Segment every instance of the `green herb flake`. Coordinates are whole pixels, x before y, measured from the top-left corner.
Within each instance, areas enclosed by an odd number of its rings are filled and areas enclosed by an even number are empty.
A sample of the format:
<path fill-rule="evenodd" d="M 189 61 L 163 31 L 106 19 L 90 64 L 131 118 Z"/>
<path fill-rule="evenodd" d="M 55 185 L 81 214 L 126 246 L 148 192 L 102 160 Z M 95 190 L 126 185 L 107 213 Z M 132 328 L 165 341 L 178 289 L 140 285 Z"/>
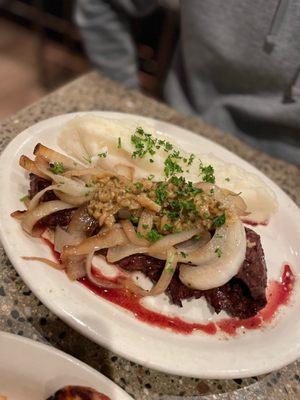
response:
<path fill-rule="evenodd" d="M 218 246 L 215 250 L 215 252 L 219 258 L 222 256 L 222 249 Z"/>
<path fill-rule="evenodd" d="M 161 204 L 166 200 L 168 194 L 166 188 L 167 188 L 167 184 L 162 182 L 159 182 L 156 187 L 155 191 L 156 197 L 156 203 L 160 205 Z"/>
<path fill-rule="evenodd" d="M 134 186 L 137 188 L 135 189 L 141 190 L 144 186 L 141 182 L 138 182 L 134 183 Z"/>
<path fill-rule="evenodd" d="M 189 157 L 188 162 L 189 167 L 191 164 L 192 164 L 195 157 L 194 153 L 193 155 L 192 153 Z"/>
<path fill-rule="evenodd" d="M 140 239 L 144 238 L 143 237 L 143 235 L 139 232 L 137 232 L 137 237 Z"/>
<path fill-rule="evenodd" d="M 146 229 L 150 226 L 147 224 L 142 224 L 142 228 L 145 229 Z"/>
<path fill-rule="evenodd" d="M 29 200 L 29 196 L 27 195 L 25 195 L 19 199 L 21 202 L 26 202 L 24 201 Z"/>
<path fill-rule="evenodd" d="M 223 235 L 218 234 L 217 232 L 214 236 L 216 237 L 214 238 L 219 238 L 219 239 L 223 238 Z"/>
<path fill-rule="evenodd" d="M 213 219 L 213 227 L 216 228 L 220 227 L 224 225 L 226 221 L 226 217 L 225 214 L 223 214 L 214 218 Z"/>
<path fill-rule="evenodd" d="M 165 224 L 162 229 L 165 231 L 172 231 L 173 230 L 173 226 L 169 224 Z"/>
<path fill-rule="evenodd" d="M 204 166 L 202 162 L 200 160 L 199 168 L 201 176 L 202 174 L 202 179 L 204 182 L 211 183 L 215 183 L 214 169 L 212 165 Z"/>
<path fill-rule="evenodd" d="M 131 222 L 135 224 L 137 224 L 139 220 L 140 219 L 136 216 L 131 216 L 130 219 Z"/>
<path fill-rule="evenodd" d="M 162 235 L 157 232 L 156 230 L 152 229 L 148 234 L 147 232 L 146 238 L 151 242 L 155 242 L 162 238 Z"/>
<path fill-rule="evenodd" d="M 133 190 L 129 187 L 125 187 L 125 192 L 127 193 L 129 193 Z"/>
<path fill-rule="evenodd" d="M 83 158 L 87 163 L 91 164 L 92 162 L 92 160 L 90 156 L 86 157 L 83 157 Z"/>
<path fill-rule="evenodd" d="M 153 180 L 154 176 L 153 174 L 150 174 L 147 179 L 150 181 Z"/>
<path fill-rule="evenodd" d="M 85 183 L 85 187 L 91 187 L 95 184 L 91 181 L 89 181 Z"/>
<path fill-rule="evenodd" d="M 168 156 L 164 162 L 165 167 L 164 168 L 164 172 L 166 176 L 166 177 L 170 177 L 179 173 L 183 173 L 183 169 L 181 167 L 175 160 L 180 159 L 179 152 L 175 151 L 173 153 L 168 155 Z"/>
<path fill-rule="evenodd" d="M 187 257 L 186 253 L 181 251 L 180 254 L 183 258 L 186 258 Z"/>
<path fill-rule="evenodd" d="M 107 156 L 107 152 L 102 152 L 104 153 L 100 153 L 99 152 L 98 157 L 102 158 L 106 158 Z"/>
<path fill-rule="evenodd" d="M 49 168 L 51 172 L 53 172 L 55 174 L 62 174 L 64 171 L 64 167 L 62 162 L 55 162 L 50 164 L 50 168 Z"/>
<path fill-rule="evenodd" d="M 227 177 L 226 176 L 225 181 L 229 182 L 231 180 L 229 179 L 231 178 Z"/>
<path fill-rule="evenodd" d="M 119 136 L 118 141 L 117 148 L 119 148 L 119 150 L 122 146 L 121 139 Z"/>

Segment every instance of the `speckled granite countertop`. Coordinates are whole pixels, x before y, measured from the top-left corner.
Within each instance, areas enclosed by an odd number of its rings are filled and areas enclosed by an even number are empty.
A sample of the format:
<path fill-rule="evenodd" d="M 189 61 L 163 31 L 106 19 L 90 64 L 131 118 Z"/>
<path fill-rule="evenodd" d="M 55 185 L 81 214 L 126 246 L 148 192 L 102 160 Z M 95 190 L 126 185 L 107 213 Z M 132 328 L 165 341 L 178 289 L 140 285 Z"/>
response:
<path fill-rule="evenodd" d="M 24 284 L 11 265 L 5 254 L 4 250 L 0 248 L 1 265 L 0 270 L 0 329 L 51 344 L 91 365 L 113 380 L 136 399 L 200 399 L 204 400 L 215 399 L 225 400 L 260 399 L 280 400 L 285 399 L 300 399 L 300 361 L 296 362 L 276 372 L 258 377 L 222 381 L 214 380 L 204 380 L 173 376 L 148 369 L 124 359 L 96 345 L 67 326 L 47 309 L 43 305 Z M 90 73 L 62 88 L 0 123 L 0 149 L 3 150 L 10 140 L 27 127 L 41 120 L 60 114 L 68 112 L 94 110 L 107 110 L 127 112 L 153 117 L 182 126 L 195 132 L 199 133 L 220 144 L 242 157 L 257 167 L 277 183 L 300 206 L 300 170 L 296 167 L 270 157 L 244 144 L 237 139 L 205 124 L 201 120 L 184 116 L 167 106 L 134 91 L 130 91 L 94 73 Z"/>

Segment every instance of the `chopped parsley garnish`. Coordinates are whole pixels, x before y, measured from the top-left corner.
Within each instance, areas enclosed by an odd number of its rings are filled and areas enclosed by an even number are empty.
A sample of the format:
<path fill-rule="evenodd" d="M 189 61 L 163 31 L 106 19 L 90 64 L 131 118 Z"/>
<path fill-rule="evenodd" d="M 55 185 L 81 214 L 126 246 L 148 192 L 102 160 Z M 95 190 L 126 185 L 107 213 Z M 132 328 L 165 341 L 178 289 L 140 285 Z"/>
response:
<path fill-rule="evenodd" d="M 213 218 L 212 222 L 213 220 L 213 227 L 216 228 L 220 227 L 225 224 L 226 218 L 225 214 L 223 214 L 221 215 L 214 218 Z"/>
<path fill-rule="evenodd" d="M 51 171 L 55 174 L 60 174 L 64 172 L 64 167 L 62 162 L 55 162 L 50 164 L 50 171 Z"/>
<path fill-rule="evenodd" d="M 143 184 L 140 182 L 136 182 L 135 184 L 134 182 L 134 187 L 135 185 L 136 189 L 141 190 L 143 188 Z"/>
<path fill-rule="evenodd" d="M 174 272 L 174 268 L 172 266 L 172 260 L 168 260 L 166 263 L 166 264 L 165 268 L 167 272 L 173 273 Z"/>
<path fill-rule="evenodd" d="M 146 238 L 151 242 L 155 242 L 162 238 L 162 235 L 157 232 L 156 230 L 152 229 L 148 234 L 147 232 Z"/>
<path fill-rule="evenodd" d="M 130 219 L 132 223 L 138 223 L 139 219 L 137 216 L 131 216 Z"/>
<path fill-rule="evenodd" d="M 19 199 L 21 202 L 26 202 L 24 201 L 29 200 L 29 196 L 27 195 L 25 195 Z"/>
<path fill-rule="evenodd" d="M 202 162 L 200 160 L 199 168 L 201 176 L 202 174 L 202 179 L 204 182 L 211 183 L 215 183 L 214 169 L 212 165 L 204 166 Z"/>
<path fill-rule="evenodd" d="M 180 254 L 183 258 L 186 258 L 187 257 L 186 253 L 185 253 L 181 251 Z"/>
<path fill-rule="evenodd" d="M 202 236 L 200 235 L 196 235 L 192 238 L 198 241 L 201 240 Z"/>
<path fill-rule="evenodd" d="M 193 154 L 191 154 L 188 160 L 188 165 L 191 165 L 195 157 L 195 155 Z"/>
<path fill-rule="evenodd" d="M 171 183 L 175 185 L 176 186 L 178 186 L 185 183 L 185 178 L 181 176 L 182 177 L 173 176 L 171 179 Z"/>
<path fill-rule="evenodd" d="M 153 159 L 149 159 L 150 164 L 151 163 L 154 163 L 154 160 Z"/>
<path fill-rule="evenodd" d="M 102 158 L 106 158 L 107 156 L 107 152 L 102 152 L 104 153 L 100 153 L 99 152 L 98 157 Z"/>
<path fill-rule="evenodd" d="M 125 187 L 125 192 L 127 193 L 129 193 L 133 190 L 129 187 Z"/>
<path fill-rule="evenodd" d="M 164 168 L 164 172 L 166 176 L 166 177 L 170 177 L 179 173 L 183 173 L 183 169 L 181 167 L 175 160 L 181 158 L 178 153 L 180 153 L 175 151 L 172 154 L 168 155 L 168 156 L 164 162 L 165 167 Z"/>
<path fill-rule="evenodd" d="M 142 224 L 142 228 L 145 229 L 146 229 L 150 226 L 147 224 Z"/>
<path fill-rule="evenodd" d="M 147 179 L 151 181 L 152 179 L 153 181 L 154 175 L 153 174 L 150 174 Z"/>
<path fill-rule="evenodd" d="M 117 148 L 121 148 L 122 147 L 121 138 L 119 136 L 118 140 L 118 143 Z"/>
<path fill-rule="evenodd" d="M 83 157 L 83 158 L 87 163 L 91 164 L 92 162 L 92 160 L 90 156 L 86 157 Z"/>
<path fill-rule="evenodd" d="M 226 176 L 225 181 L 229 182 L 231 180 L 229 179 L 231 178 L 227 177 Z"/>
<path fill-rule="evenodd" d="M 159 182 L 156 187 L 155 193 L 156 195 L 156 203 L 158 204 L 162 204 L 166 199 L 168 195 L 166 188 L 167 188 L 167 184 L 163 182 Z"/>
<path fill-rule="evenodd" d="M 139 232 L 137 232 L 137 237 L 140 239 L 144 238 L 143 237 L 143 235 Z"/>
<path fill-rule="evenodd" d="M 173 226 L 169 224 L 165 224 L 162 229 L 165 231 L 172 231 L 173 230 Z"/>
<path fill-rule="evenodd" d="M 219 258 L 221 257 L 222 253 L 222 251 L 220 247 L 218 246 L 215 250 L 215 252 Z"/>

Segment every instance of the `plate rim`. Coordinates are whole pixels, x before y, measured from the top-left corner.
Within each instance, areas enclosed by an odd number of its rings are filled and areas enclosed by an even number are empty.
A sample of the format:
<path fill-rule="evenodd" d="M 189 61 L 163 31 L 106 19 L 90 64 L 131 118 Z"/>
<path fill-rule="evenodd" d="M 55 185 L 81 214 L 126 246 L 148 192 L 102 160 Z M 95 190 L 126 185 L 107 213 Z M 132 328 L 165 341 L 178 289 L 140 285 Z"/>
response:
<path fill-rule="evenodd" d="M 87 330 L 75 318 L 71 316 L 62 308 L 57 308 L 46 296 L 42 298 L 43 304 L 68 325 L 93 341 L 119 354 L 123 357 L 134 361 L 147 367 L 162 371 L 168 373 L 185 376 L 190 376 L 202 378 L 208 378 L 225 379 L 249 377 L 254 375 L 258 375 L 270 372 L 280 368 L 296 360 L 300 355 L 300 342 L 298 347 L 298 351 L 292 356 L 287 359 L 282 360 L 271 367 L 252 368 L 240 370 L 223 370 L 216 373 L 212 370 L 202 371 L 196 375 L 183 369 L 179 369 L 159 365 L 148 360 L 144 361 L 141 357 L 137 357 L 120 350 L 115 343 L 105 342 L 91 330 Z M 84 114 L 96 114 L 109 117 L 116 117 L 120 116 L 143 120 L 151 122 L 156 122 L 164 124 L 165 126 L 178 128 L 193 136 L 199 136 L 204 140 L 218 147 L 229 155 L 234 157 L 233 162 L 239 161 L 242 167 L 250 167 L 250 170 L 259 175 L 265 182 L 270 183 L 285 197 L 296 212 L 300 214 L 300 211 L 292 199 L 273 181 L 255 167 L 232 152 L 224 147 L 192 131 L 170 123 L 156 119 L 133 114 L 96 110 L 98 111 L 78 112 L 58 115 L 39 122 L 25 129 L 11 141 L 3 151 L 0 158 L 0 167 L 4 157 L 14 145 L 20 139 L 20 135 L 27 136 L 31 129 L 37 129 L 50 121 L 53 121 L 65 118 L 67 119 Z M 8 240 L 6 240 L 2 223 L 2 219 L 0 219 L 0 237 L 4 248 L 15 269 L 20 275 L 25 283 L 39 299 L 40 297 L 35 289 L 35 285 L 30 282 L 19 266 Z M 2 179 L 0 171 L 0 181 Z"/>
<path fill-rule="evenodd" d="M 122 395 L 122 399 L 127 400 L 132 400 L 131 396 L 113 381 L 89 365 L 73 356 L 49 344 L 44 343 L 30 338 L 4 331 L 0 331 L 0 343 L 2 346 L 2 340 L 4 340 L 4 344 L 10 342 L 17 342 L 27 347 L 32 347 L 42 354 L 48 353 L 56 359 L 59 358 L 73 366 L 75 365 L 82 370 L 88 373 L 89 376 L 93 376 L 94 380 L 99 380 L 99 386 L 101 386 L 101 381 L 104 382 L 108 386 L 115 390 L 117 395 Z M 95 390 L 101 391 L 101 389 L 97 389 Z"/>

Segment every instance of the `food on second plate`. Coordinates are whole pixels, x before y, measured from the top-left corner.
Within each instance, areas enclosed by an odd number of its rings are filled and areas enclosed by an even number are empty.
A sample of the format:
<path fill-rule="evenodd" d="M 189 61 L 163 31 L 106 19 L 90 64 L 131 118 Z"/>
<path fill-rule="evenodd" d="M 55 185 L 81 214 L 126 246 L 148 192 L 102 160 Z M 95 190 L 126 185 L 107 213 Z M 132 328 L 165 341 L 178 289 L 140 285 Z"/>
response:
<path fill-rule="evenodd" d="M 183 151 L 174 141 L 156 132 L 149 126 L 86 116 L 76 118 L 63 128 L 58 142 L 68 155 L 64 155 L 38 143 L 34 150 L 35 160 L 22 156 L 19 164 L 30 173 L 30 188 L 28 198 L 23 199 L 28 209 L 22 212 L 16 212 L 12 215 L 19 219 L 25 232 L 33 236 L 40 236 L 46 226 L 48 238 L 52 236 L 56 251 L 60 254 L 59 262 L 31 257 L 46 262 L 56 268 L 65 270 L 70 279 L 75 280 L 86 276 L 95 286 L 129 290 L 141 296 L 156 296 L 165 292 L 173 303 L 181 307 L 183 300 L 204 297 L 218 314 L 222 310 L 235 317 L 246 318 L 256 315 L 266 304 L 266 293 L 267 275 L 264 255 L 259 235 L 243 225 L 242 218 L 257 223 L 266 223 L 276 210 L 276 201 L 272 192 L 259 178 L 233 165 L 224 163 L 211 156 L 201 156 Z M 118 278 L 113 281 L 107 279 L 93 268 L 93 259 L 96 254 L 103 264 L 114 264 L 118 269 Z M 144 288 L 131 274 L 137 271 L 142 272 L 154 284 L 148 289 Z"/>
<path fill-rule="evenodd" d="M 110 398 L 103 394 L 91 388 L 82 386 L 67 386 L 55 392 L 55 394 L 47 399 L 48 400 L 110 400 Z"/>

